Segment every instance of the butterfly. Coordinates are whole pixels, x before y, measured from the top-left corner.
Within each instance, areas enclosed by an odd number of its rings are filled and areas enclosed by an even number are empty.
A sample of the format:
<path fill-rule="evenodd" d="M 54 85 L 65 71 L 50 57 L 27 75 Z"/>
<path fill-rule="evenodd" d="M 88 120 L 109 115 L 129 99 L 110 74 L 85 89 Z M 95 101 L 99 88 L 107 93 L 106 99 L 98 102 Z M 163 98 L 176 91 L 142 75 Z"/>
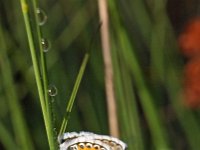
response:
<path fill-rule="evenodd" d="M 58 137 L 58 141 L 60 145 L 60 150 L 124 150 L 128 147 L 127 146 L 125 143 L 118 139 L 110 136 L 104 135 L 95 134 L 90 132 L 79 132 L 81 133 L 73 132 L 68 132 Z"/>

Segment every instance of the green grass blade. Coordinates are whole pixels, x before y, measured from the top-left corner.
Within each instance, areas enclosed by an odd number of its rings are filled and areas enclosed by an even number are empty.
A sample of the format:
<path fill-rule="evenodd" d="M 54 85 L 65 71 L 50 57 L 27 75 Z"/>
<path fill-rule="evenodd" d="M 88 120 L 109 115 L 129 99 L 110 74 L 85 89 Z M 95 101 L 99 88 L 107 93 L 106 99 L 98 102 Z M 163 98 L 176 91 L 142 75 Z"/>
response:
<path fill-rule="evenodd" d="M 41 79 L 40 80 L 41 74 L 39 68 L 39 63 L 37 59 L 36 50 L 34 44 L 33 33 L 32 35 L 31 26 L 29 20 L 28 11 L 29 13 L 29 8 L 27 4 L 26 0 L 20 0 L 22 9 L 22 11 L 24 19 L 26 31 L 28 38 L 29 45 L 32 59 L 34 70 L 36 80 L 39 96 L 41 106 L 44 120 L 46 130 L 49 144 L 51 150 L 55 150 L 55 146 L 53 137 L 51 123 L 49 120 L 49 116 L 47 110 L 46 102 L 44 92 L 44 87 L 43 87 Z"/>
<path fill-rule="evenodd" d="M 3 35 L 2 27 L 0 25 L 0 43 L 1 49 L 0 62 L 3 81 L 4 86 L 6 95 L 8 100 L 8 103 L 10 108 L 12 124 L 13 124 L 15 135 L 19 140 L 20 145 L 21 149 L 25 150 L 30 149 L 28 150 L 33 150 L 33 145 L 30 136 L 28 132 L 28 129 L 24 119 L 23 112 L 21 111 L 22 109 L 19 102 L 16 91 L 15 90 L 15 85 L 13 80 L 11 67 L 8 56 L 7 57 L 6 47 Z"/>
<path fill-rule="evenodd" d="M 117 48 L 117 46 L 112 42 L 113 43 L 112 47 L 113 51 L 112 52 L 113 58 L 113 62 L 115 78 L 115 84 L 116 96 L 118 100 L 118 114 L 120 119 L 119 120 L 121 131 L 122 139 L 123 137 L 126 141 L 129 149 L 143 150 L 144 148 L 144 143 L 142 135 L 142 128 L 141 128 L 139 116 L 137 107 L 133 88 L 131 84 L 132 82 L 131 76 L 128 70 L 126 65 L 121 61 L 121 57 L 119 53 L 118 55 Z"/>
<path fill-rule="evenodd" d="M 154 147 L 158 150 L 163 149 L 167 149 L 169 148 L 169 144 L 164 126 L 163 126 L 158 112 L 154 103 L 154 101 L 149 89 L 148 89 L 141 69 L 139 65 L 139 63 L 133 49 L 130 41 L 125 30 L 121 25 L 117 12 L 118 12 L 115 5 L 115 2 L 110 1 L 110 11 L 114 22 L 115 22 L 114 26 L 119 44 L 120 44 L 120 49 L 121 56 L 124 60 L 125 63 L 129 68 L 133 77 L 135 82 L 135 86 L 137 87 L 138 94 L 140 98 L 142 107 L 144 111 L 145 115 L 146 119 L 147 118 L 151 133 L 154 145 Z"/>
<path fill-rule="evenodd" d="M 128 40 L 124 32 L 120 33 L 121 42 L 123 50 L 122 53 L 122 57 L 124 57 L 124 60 L 127 64 L 131 70 L 133 76 L 135 80 L 134 79 L 138 92 L 139 96 L 141 100 L 141 104 L 148 122 L 151 132 L 151 134 L 153 138 L 154 145 L 158 150 L 163 149 L 167 149 L 169 148 L 168 141 L 166 135 L 165 129 L 161 122 L 159 114 L 154 103 L 153 97 L 152 97 L 150 92 L 145 83 L 145 81 L 141 70 L 137 61 L 136 55 L 135 57 L 134 55 L 131 46 L 129 42 L 127 42 Z"/>
<path fill-rule="evenodd" d="M 56 40 L 55 43 L 54 41 L 55 46 L 59 46 L 60 43 L 64 43 L 63 44 L 62 46 L 66 48 L 65 49 L 69 47 L 70 45 L 76 38 L 86 27 L 90 21 L 93 14 L 96 14 L 94 13 L 93 13 L 89 15 L 87 11 L 87 2 L 85 5 L 81 6 L 79 10 L 74 16 L 67 27 L 65 28 L 61 34 Z M 78 21 L 78 25 L 77 23 Z"/>
<path fill-rule="evenodd" d="M 172 63 L 171 59 L 170 62 L 168 69 L 169 68 L 168 73 L 169 71 L 168 77 L 167 75 L 166 85 L 168 88 L 168 90 L 169 94 L 173 109 L 174 109 L 177 115 L 178 120 L 180 123 L 181 127 L 182 127 L 187 139 L 191 150 L 196 150 L 197 147 L 200 147 L 200 143 L 198 142 L 200 139 L 200 134 L 199 123 L 197 119 L 194 115 L 192 111 L 184 107 L 182 102 L 184 97 L 180 96 L 181 87 L 179 86 L 181 85 L 179 81 L 180 75 L 178 75 L 178 71 L 177 71 Z"/>
<path fill-rule="evenodd" d="M 36 25 L 35 26 L 37 34 L 37 37 L 38 43 L 40 54 L 40 61 L 41 75 L 43 83 L 44 98 L 45 100 L 46 105 L 46 109 L 48 117 L 49 131 L 48 131 L 49 136 L 50 148 L 53 150 L 57 149 L 57 141 L 56 143 L 57 136 L 54 131 L 53 117 L 52 115 L 53 113 L 51 107 L 52 109 L 52 103 L 50 99 L 49 100 L 48 87 L 49 85 L 47 73 L 46 57 L 46 53 L 45 53 L 41 43 L 42 39 L 42 35 L 38 21 L 39 20 L 37 12 L 37 10 L 39 7 L 37 6 L 37 2 L 36 0 L 32 0 L 34 13 Z"/>
<path fill-rule="evenodd" d="M 67 105 L 66 111 L 64 116 L 60 130 L 59 135 L 63 134 L 65 131 L 69 120 L 69 116 L 72 110 L 72 109 L 75 99 L 77 93 L 82 79 L 87 63 L 89 59 L 89 55 L 90 54 L 86 53 L 80 68 L 78 75 L 73 88 L 69 101 Z"/>
<path fill-rule="evenodd" d="M 19 150 L 19 149 L 15 142 L 14 141 L 14 140 L 11 135 L 10 133 L 2 123 L 1 121 L 0 123 L 0 140 L 5 148 L 8 150 L 14 150 L 12 149 L 18 150 Z"/>

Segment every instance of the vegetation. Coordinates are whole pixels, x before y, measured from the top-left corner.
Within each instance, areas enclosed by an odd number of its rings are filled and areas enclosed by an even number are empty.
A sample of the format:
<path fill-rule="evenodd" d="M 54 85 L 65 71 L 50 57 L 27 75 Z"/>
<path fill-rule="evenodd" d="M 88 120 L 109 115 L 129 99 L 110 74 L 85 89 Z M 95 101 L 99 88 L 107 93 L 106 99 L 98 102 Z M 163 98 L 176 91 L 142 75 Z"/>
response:
<path fill-rule="evenodd" d="M 197 150 L 200 146 L 199 96 L 193 106 L 185 104 L 184 86 L 184 66 L 187 60 L 179 51 L 178 35 L 183 31 L 184 24 L 191 18 L 198 15 L 197 2 L 184 0 L 181 6 L 178 1 L 146 0 L 107 0 L 107 9 L 101 10 L 99 0 L 70 0 L 66 1 L 62 0 L 41 1 L 31 0 L 9 0 L 0 2 L 0 95 L 0 149 L 10 150 L 15 149 L 21 150 L 48 149 L 54 150 L 58 149 L 57 136 L 64 132 L 77 131 L 89 131 L 101 134 L 116 135 L 110 130 L 119 126 L 116 136 L 126 142 L 129 150 L 189 150 Z M 107 88 L 108 82 L 105 75 L 110 66 L 106 65 L 104 50 L 105 46 L 103 42 L 104 36 L 103 31 L 106 31 L 109 37 L 107 42 L 109 42 L 113 75 L 111 74 L 115 101 L 110 105 L 108 101 L 110 92 Z M 101 18 L 101 13 L 105 13 L 109 16 L 108 21 L 108 30 L 104 30 L 105 21 Z M 110 113 L 116 114 L 118 122 L 112 125 Z M 116 104 L 116 112 L 112 111 L 112 106 Z"/>

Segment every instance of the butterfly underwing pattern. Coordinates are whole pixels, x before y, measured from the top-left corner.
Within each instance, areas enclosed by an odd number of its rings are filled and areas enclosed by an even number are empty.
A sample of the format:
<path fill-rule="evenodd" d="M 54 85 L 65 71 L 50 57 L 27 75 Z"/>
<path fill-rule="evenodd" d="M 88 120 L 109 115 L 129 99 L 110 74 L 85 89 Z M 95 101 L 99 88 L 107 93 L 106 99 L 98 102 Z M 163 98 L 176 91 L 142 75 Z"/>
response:
<path fill-rule="evenodd" d="M 74 132 L 68 132 L 58 137 L 58 139 L 60 150 L 124 150 L 128 147 L 127 146 L 125 143 L 118 139 L 110 136 L 104 135 L 95 134 L 90 132 L 78 132 L 80 133 Z"/>

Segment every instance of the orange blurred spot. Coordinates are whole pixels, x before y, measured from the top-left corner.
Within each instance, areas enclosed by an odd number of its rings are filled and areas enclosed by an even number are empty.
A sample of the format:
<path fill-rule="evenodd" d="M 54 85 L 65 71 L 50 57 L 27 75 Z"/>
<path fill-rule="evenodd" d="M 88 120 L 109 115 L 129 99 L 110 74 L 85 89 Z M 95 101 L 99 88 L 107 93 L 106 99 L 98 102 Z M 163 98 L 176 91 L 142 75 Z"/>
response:
<path fill-rule="evenodd" d="M 191 57 L 193 56 L 200 55 L 200 17 L 198 18 L 196 18 L 189 22 L 186 26 L 183 32 L 179 37 L 178 41 L 180 48 L 181 52 L 187 57 Z"/>
<path fill-rule="evenodd" d="M 185 102 L 185 103 L 188 107 L 195 108 L 200 108 L 200 57 L 196 58 L 194 58 L 189 61 L 188 62 L 185 68 L 184 88 Z"/>

